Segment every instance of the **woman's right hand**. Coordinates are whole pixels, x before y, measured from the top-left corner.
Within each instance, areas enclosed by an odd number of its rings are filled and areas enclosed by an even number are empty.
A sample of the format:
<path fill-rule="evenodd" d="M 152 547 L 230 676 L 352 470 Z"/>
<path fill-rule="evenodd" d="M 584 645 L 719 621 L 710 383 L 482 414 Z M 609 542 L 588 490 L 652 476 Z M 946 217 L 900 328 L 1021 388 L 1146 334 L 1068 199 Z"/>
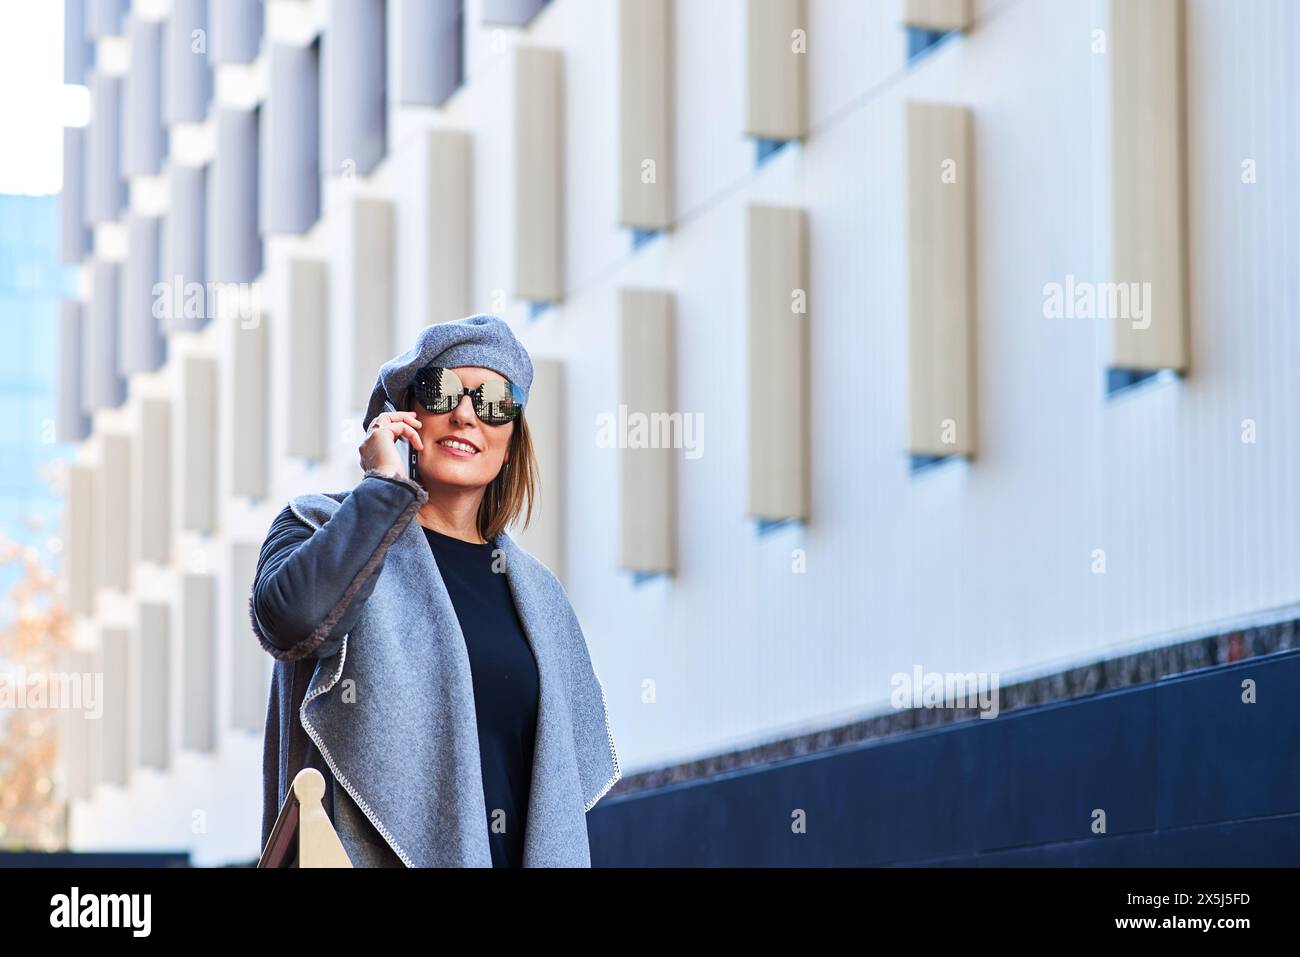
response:
<path fill-rule="evenodd" d="M 418 431 L 421 424 L 415 413 L 407 411 L 385 411 L 378 414 L 372 421 L 370 428 L 358 449 L 363 470 L 376 470 L 394 477 L 404 479 L 409 477 L 408 463 L 404 462 L 396 443 L 398 439 L 406 439 L 417 451 L 423 448 Z"/>

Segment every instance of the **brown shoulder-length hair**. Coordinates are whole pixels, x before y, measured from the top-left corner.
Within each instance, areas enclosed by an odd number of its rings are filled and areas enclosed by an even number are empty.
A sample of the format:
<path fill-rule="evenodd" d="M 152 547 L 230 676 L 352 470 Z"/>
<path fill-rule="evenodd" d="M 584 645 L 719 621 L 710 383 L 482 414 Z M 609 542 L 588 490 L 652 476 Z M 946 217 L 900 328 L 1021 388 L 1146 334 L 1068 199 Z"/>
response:
<path fill-rule="evenodd" d="M 498 473 L 485 489 L 477 517 L 478 532 L 486 541 L 491 542 L 522 515 L 522 528 L 528 528 L 534 504 L 537 500 L 539 485 L 539 468 L 526 417 L 522 411 L 515 421 L 507 453 L 507 460 Z M 409 386 L 404 396 L 402 408 L 412 412 L 412 391 Z"/>

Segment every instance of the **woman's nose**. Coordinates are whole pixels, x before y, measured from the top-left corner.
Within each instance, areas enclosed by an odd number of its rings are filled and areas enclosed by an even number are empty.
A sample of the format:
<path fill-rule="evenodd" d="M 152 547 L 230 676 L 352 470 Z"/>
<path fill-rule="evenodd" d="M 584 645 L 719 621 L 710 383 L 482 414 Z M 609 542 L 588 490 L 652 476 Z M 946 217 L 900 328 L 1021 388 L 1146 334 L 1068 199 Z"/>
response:
<path fill-rule="evenodd" d="M 475 414 L 473 408 L 473 403 L 468 394 L 463 394 L 459 402 L 451 414 L 452 421 L 459 424 L 472 424 Z"/>

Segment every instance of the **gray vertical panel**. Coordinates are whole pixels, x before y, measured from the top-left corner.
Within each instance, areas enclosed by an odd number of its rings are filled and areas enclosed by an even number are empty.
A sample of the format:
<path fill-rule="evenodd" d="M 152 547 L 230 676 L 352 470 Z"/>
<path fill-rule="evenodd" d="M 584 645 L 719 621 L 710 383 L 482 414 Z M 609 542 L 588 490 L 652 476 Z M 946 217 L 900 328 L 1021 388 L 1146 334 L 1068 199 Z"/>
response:
<path fill-rule="evenodd" d="M 807 114 L 807 55 L 793 50 L 792 35 L 795 30 L 808 28 L 804 0 L 749 0 L 747 8 L 746 39 L 746 68 L 747 80 L 745 133 L 756 137 L 783 140 L 801 138 L 806 134 Z"/>
<path fill-rule="evenodd" d="M 87 36 L 86 21 L 86 0 L 64 0 L 64 84 L 84 85 L 94 59 L 94 48 Z"/>
<path fill-rule="evenodd" d="M 139 711 L 137 766 L 164 770 L 171 766 L 170 716 L 171 660 L 170 609 L 166 604 L 142 603 L 139 612 L 139 636 L 134 677 L 138 693 Z"/>
<path fill-rule="evenodd" d="M 121 312 L 119 323 L 119 371 L 124 375 L 157 370 L 164 362 L 166 345 L 159 319 L 154 315 L 155 287 L 160 278 L 160 218 L 129 214 L 127 220 L 128 254 L 122 273 Z M 163 306 L 167 303 L 165 295 L 160 301 Z"/>
<path fill-rule="evenodd" d="M 231 351 L 233 391 L 230 400 L 234 441 L 231 450 L 231 494 L 262 498 L 267 494 L 268 465 L 267 446 L 268 375 L 267 354 L 268 331 L 266 314 L 258 314 L 255 323 L 230 323 L 232 341 Z"/>
<path fill-rule="evenodd" d="M 60 442 L 77 442 L 87 437 L 90 431 L 90 419 L 82 405 L 83 376 L 82 371 L 85 329 L 82 305 L 74 300 L 60 300 L 60 330 L 56 438 Z"/>
<path fill-rule="evenodd" d="M 95 659 L 92 653 L 75 648 L 65 651 L 63 669 L 80 689 L 80 697 L 73 702 L 77 705 L 64 710 L 62 729 L 67 736 L 66 744 L 60 748 L 65 774 L 65 794 L 69 800 L 84 800 L 89 798 L 93 789 L 90 726 L 98 721 L 87 716 L 97 707 L 95 696 Z"/>
<path fill-rule="evenodd" d="M 120 264 L 97 258 L 93 263 L 91 296 L 86 306 L 86 329 L 83 339 L 84 349 L 82 362 L 83 382 L 83 408 L 92 414 L 98 408 L 117 407 L 126 398 L 126 381 L 119 371 L 117 359 L 118 342 L 119 280 Z"/>
<path fill-rule="evenodd" d="M 269 687 L 269 656 L 261 647 L 251 627 L 249 599 L 261 545 L 253 542 L 234 542 L 231 547 L 231 626 L 230 631 L 232 672 L 231 679 L 231 724 L 234 729 L 261 734 L 264 729 Z"/>
<path fill-rule="evenodd" d="M 368 174 L 384 156 L 386 148 L 386 87 L 385 10 L 383 0 L 331 0 L 329 27 L 324 35 L 324 57 L 326 101 L 324 168 L 327 175 L 338 175 L 347 170 L 360 174 Z"/>
<path fill-rule="evenodd" d="M 165 227 L 165 247 L 163 259 L 162 277 L 171 296 L 163 321 L 163 331 L 176 330 L 196 331 L 205 325 L 206 312 L 203 285 L 206 279 L 207 166 L 174 166 L 170 167 L 170 205 Z"/>
<path fill-rule="evenodd" d="M 346 311 L 352 346 L 352 404 L 358 408 L 365 408 L 374 382 L 375 371 L 395 353 L 392 345 L 394 210 L 392 202 L 380 199 L 354 198 L 351 207 L 351 220 L 348 224 L 348 257 L 339 267 L 348 272 L 347 299 L 341 306 Z"/>
<path fill-rule="evenodd" d="M 86 225 L 85 202 L 85 128 L 65 127 L 63 131 L 63 180 L 59 198 L 59 262 L 66 265 L 77 264 L 89 252 L 91 245 L 91 232 Z"/>
<path fill-rule="evenodd" d="M 215 577 L 207 574 L 185 574 L 183 586 L 182 672 L 183 714 L 182 746 L 187 749 L 206 752 L 214 751 L 216 746 L 215 689 L 217 670 L 215 639 Z"/>
<path fill-rule="evenodd" d="M 88 616 L 93 615 L 98 559 L 95 544 L 96 471 L 94 467 L 73 462 L 68 469 L 67 511 L 65 520 L 64 537 L 66 545 L 66 579 L 69 610 L 75 615 Z"/>
<path fill-rule="evenodd" d="M 248 63 L 256 59 L 260 49 L 263 31 L 264 7 L 262 0 L 210 0 L 211 43 L 210 50 L 213 64 Z"/>
<path fill-rule="evenodd" d="M 212 178 L 208 209 L 210 224 L 206 279 L 211 282 L 240 283 L 253 281 L 262 269 L 262 244 L 258 229 L 258 117 L 254 110 L 219 109 L 216 114 L 216 156 L 210 174 Z"/>
<path fill-rule="evenodd" d="M 289 359 L 288 379 L 283 397 L 295 407 L 295 427 L 289 430 L 288 454 L 322 461 L 327 455 L 327 353 L 326 348 L 329 326 L 325 262 L 295 258 L 288 263 L 289 341 L 295 344 Z"/>
<path fill-rule="evenodd" d="M 128 22 L 130 53 L 129 69 L 124 82 L 123 97 L 122 167 L 124 176 L 159 174 L 166 146 L 162 114 L 161 72 L 163 24 L 131 17 Z"/>
<path fill-rule="evenodd" d="M 103 675 L 103 713 L 99 720 L 101 735 L 99 749 L 101 761 L 99 779 L 105 783 L 125 786 L 128 781 L 130 711 L 129 707 L 131 688 L 129 665 L 129 631 L 120 628 L 104 627 L 101 632 L 101 645 L 99 651 L 99 669 Z"/>
<path fill-rule="evenodd" d="M 178 475 L 182 499 L 182 528 L 188 531 L 213 532 L 216 525 L 216 450 L 218 419 L 217 372 L 215 359 L 190 355 L 184 360 L 182 372 L 183 407 L 182 438 L 182 460 Z"/>
<path fill-rule="evenodd" d="M 662 229 L 671 225 L 673 176 L 672 32 L 670 0 L 621 0 L 619 12 L 619 123 L 620 157 L 618 174 L 620 221 L 622 225 L 648 229 Z M 653 177 L 645 177 L 646 163 L 653 163 Z"/>
<path fill-rule="evenodd" d="M 127 203 L 127 188 L 121 173 L 121 78 L 94 72 L 91 76 L 90 90 L 91 104 L 91 122 L 88 127 L 87 177 L 86 188 L 87 222 L 92 224 L 116 219 Z"/>
<path fill-rule="evenodd" d="M 673 371 L 675 365 L 674 302 L 670 292 L 622 289 L 620 296 L 621 404 L 626 404 L 628 416 L 644 417 L 651 423 L 643 444 L 620 450 L 621 522 L 621 567 L 638 572 L 672 572 L 676 563 L 676 540 L 675 435 L 661 430 L 652 423 L 677 412 Z"/>
<path fill-rule="evenodd" d="M 129 5 L 129 0 L 86 0 L 86 33 L 87 37 L 118 36 L 122 35 L 124 22 Z"/>
<path fill-rule="evenodd" d="M 395 101 L 409 105 L 440 105 L 463 83 L 464 65 L 464 0 L 400 0 L 399 34 L 392 39 L 398 50 Z"/>
<path fill-rule="evenodd" d="M 168 123 L 201 123 L 206 117 L 212 94 L 213 79 L 207 48 L 207 0 L 173 0 L 172 14 L 166 24 L 164 66 L 165 118 Z"/>
<path fill-rule="evenodd" d="M 265 188 L 261 190 L 261 231 L 268 233 L 301 233 L 311 227 L 320 216 L 319 124 L 319 61 L 318 46 L 297 47 L 272 43 L 270 53 L 270 95 L 266 104 L 265 135 L 262 176 Z"/>
<path fill-rule="evenodd" d="M 809 510 L 810 465 L 808 431 L 809 396 L 808 315 L 795 311 L 796 291 L 807 293 L 809 271 L 806 215 L 802 209 L 754 205 L 748 209 L 748 345 L 748 514 L 761 520 L 808 519 Z M 780 382 L 782 401 L 775 404 L 769 399 L 774 380 Z"/>
<path fill-rule="evenodd" d="M 96 504 L 97 527 L 96 537 L 100 558 L 97 580 L 101 586 L 125 591 L 131 587 L 131 484 L 132 480 L 131 441 L 129 435 L 118 433 L 105 433 L 101 438 L 102 459 L 97 482 L 98 498 Z"/>
<path fill-rule="evenodd" d="M 171 403 L 167 398 L 141 398 L 140 409 L 140 428 L 136 438 L 136 460 L 138 464 L 136 517 L 138 532 L 139 559 L 165 565 L 171 560 L 172 530 L 171 494 L 173 485 Z"/>
<path fill-rule="evenodd" d="M 558 302 L 563 298 L 564 278 L 563 172 L 562 59 L 557 50 L 529 47 L 516 47 L 514 118 L 515 138 L 514 154 L 515 250 L 515 296 L 535 302 Z"/>
<path fill-rule="evenodd" d="M 482 23 L 498 25 L 520 26 L 528 24 L 549 0 L 482 0 Z"/>

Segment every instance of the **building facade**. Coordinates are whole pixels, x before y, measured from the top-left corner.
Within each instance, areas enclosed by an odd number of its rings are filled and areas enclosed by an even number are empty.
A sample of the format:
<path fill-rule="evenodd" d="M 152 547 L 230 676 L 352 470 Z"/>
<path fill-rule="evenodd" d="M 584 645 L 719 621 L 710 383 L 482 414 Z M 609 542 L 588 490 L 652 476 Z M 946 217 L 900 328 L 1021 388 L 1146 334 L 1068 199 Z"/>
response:
<path fill-rule="evenodd" d="M 922 672 L 998 675 L 1004 688 L 1109 658 L 1293 616 L 1300 599 L 1300 516 L 1291 479 L 1300 460 L 1295 224 L 1299 10 L 1286 0 L 382 0 L 67 0 L 66 80 L 90 88 L 90 124 L 66 130 L 60 255 L 79 270 L 78 296 L 62 306 L 59 430 L 79 448 L 69 475 L 67 585 L 81 652 L 70 668 L 104 674 L 104 718 L 71 724 L 66 782 L 76 849 L 189 849 L 200 864 L 247 860 L 258 854 L 261 740 L 270 663 L 247 627 L 247 594 L 262 534 L 290 495 L 355 485 L 363 405 L 378 369 L 426 324 L 489 311 L 510 320 L 538 366 L 529 411 L 543 466 L 541 511 L 519 540 L 561 576 L 580 617 L 608 702 L 626 788 L 642 773 L 896 712 L 897 677 Z"/>

